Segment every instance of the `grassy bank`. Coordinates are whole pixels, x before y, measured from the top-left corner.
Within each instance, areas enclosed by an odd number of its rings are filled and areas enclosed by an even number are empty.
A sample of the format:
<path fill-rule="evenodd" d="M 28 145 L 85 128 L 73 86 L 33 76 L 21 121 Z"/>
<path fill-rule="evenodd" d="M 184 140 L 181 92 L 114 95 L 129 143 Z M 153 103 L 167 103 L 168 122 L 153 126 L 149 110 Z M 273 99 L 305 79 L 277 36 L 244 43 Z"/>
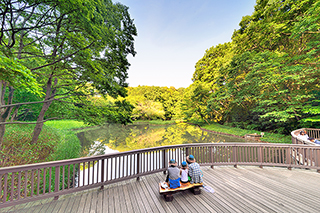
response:
<path fill-rule="evenodd" d="M 255 133 L 260 134 L 260 131 L 252 130 L 248 130 L 222 125 L 215 123 L 208 125 L 209 124 L 199 123 L 200 126 L 205 129 L 212 130 L 212 131 L 226 133 L 239 136 L 244 136 L 247 134 L 253 134 Z M 273 133 L 264 132 L 264 136 L 261 139 L 261 141 L 272 143 L 292 143 L 291 140 L 291 136 L 289 135 L 285 135 Z"/>
<path fill-rule="evenodd" d="M 57 121 L 50 121 L 46 122 L 36 144 L 30 144 L 32 137 L 32 133 L 35 125 L 25 124 L 14 124 L 6 125 L 6 130 L 2 150 L 0 153 L 0 167 L 4 167 L 49 161 L 67 159 L 79 157 L 81 148 L 79 140 L 76 136 L 72 129 L 84 127 L 88 127 L 84 123 L 76 121 L 66 120 L 61 120 Z"/>
<path fill-rule="evenodd" d="M 177 122 L 174 120 L 139 120 L 132 122 L 135 124 L 139 124 L 144 123 L 149 124 L 164 125 L 170 124 L 174 124 Z"/>

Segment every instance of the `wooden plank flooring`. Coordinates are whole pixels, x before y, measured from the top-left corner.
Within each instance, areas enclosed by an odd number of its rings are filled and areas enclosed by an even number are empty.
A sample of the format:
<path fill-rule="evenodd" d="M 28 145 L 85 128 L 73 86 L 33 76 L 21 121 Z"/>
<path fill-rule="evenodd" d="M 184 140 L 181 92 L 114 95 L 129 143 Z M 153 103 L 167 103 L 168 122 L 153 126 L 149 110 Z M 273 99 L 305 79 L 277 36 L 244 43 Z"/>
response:
<path fill-rule="evenodd" d="M 201 167 L 204 174 L 204 185 L 209 186 L 215 190 L 213 194 L 202 189 L 202 194 L 198 195 L 194 195 L 188 190 L 174 194 L 174 200 L 171 202 L 165 202 L 164 198 L 159 194 L 158 187 L 158 183 L 165 180 L 165 174 L 159 173 L 143 177 L 138 182 L 135 179 L 105 186 L 104 190 L 94 189 L 62 196 L 57 200 L 50 198 L 15 206 L 8 208 L 0 209 L 0 212 L 49 212 L 55 213 L 66 212 L 84 213 L 123 212 L 236 212 L 319 212 L 320 206 L 320 174 L 312 170 L 296 169 L 288 170 L 284 168 L 266 167 L 262 169 L 256 167 L 250 166 L 234 168 L 228 166 L 224 167 L 216 167 L 212 169 L 208 167 Z"/>

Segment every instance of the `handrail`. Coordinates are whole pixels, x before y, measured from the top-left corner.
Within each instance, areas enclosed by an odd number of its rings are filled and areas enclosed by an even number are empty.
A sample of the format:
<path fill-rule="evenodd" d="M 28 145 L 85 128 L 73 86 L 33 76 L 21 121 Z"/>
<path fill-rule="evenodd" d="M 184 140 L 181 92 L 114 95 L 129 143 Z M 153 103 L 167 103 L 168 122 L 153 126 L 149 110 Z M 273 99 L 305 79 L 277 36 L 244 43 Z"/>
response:
<path fill-rule="evenodd" d="M 175 158 L 179 165 L 185 160 L 187 155 L 193 154 L 200 165 L 205 166 L 234 165 L 232 166 L 242 165 L 273 166 L 305 168 L 320 170 L 320 146 L 312 146 L 296 144 L 277 144 L 255 143 L 209 143 L 207 144 L 189 144 L 158 147 L 96 156 L 42 163 L 2 168 L 0 168 L 0 208 L 45 198 L 52 197 L 58 198 L 59 195 L 85 190 L 96 187 L 103 187 L 104 185 L 163 171 L 167 170 L 169 159 Z"/>
<path fill-rule="evenodd" d="M 298 129 L 291 132 L 292 142 L 292 144 L 299 144 L 314 145 L 318 145 L 311 141 L 306 139 L 300 138 L 299 137 L 300 132 L 302 131 L 306 131 L 309 137 L 311 137 L 320 140 L 320 129 L 310 128 L 305 128 L 301 129 Z"/>

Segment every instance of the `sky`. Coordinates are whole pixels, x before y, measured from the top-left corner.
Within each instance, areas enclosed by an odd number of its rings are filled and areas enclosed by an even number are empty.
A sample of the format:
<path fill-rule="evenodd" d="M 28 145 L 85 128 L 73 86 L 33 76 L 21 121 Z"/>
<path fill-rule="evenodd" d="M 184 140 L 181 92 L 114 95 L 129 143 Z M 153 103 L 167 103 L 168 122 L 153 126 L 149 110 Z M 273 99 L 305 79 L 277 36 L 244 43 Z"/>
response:
<path fill-rule="evenodd" d="M 128 77 L 127 82 L 131 88 L 139 85 L 156 86 L 172 86 L 176 88 L 187 87 L 192 83 L 192 77 L 195 70 L 195 65 L 204 55 L 206 50 L 213 46 L 231 41 L 231 37 L 234 31 L 239 28 L 239 24 L 243 16 L 251 15 L 254 10 L 255 0 L 116 0 L 113 2 L 119 2 L 129 7 L 129 12 L 137 29 L 138 35 L 135 39 L 135 49 L 137 53 L 135 57 L 128 56 L 128 60 L 131 65 L 128 71 Z"/>

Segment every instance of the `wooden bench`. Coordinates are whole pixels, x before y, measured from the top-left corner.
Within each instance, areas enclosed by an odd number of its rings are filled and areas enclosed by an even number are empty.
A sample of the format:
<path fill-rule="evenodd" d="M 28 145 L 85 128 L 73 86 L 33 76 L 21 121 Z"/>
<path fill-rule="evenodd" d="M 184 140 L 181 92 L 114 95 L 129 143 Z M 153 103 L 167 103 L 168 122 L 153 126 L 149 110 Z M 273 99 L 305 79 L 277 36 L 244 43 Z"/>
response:
<path fill-rule="evenodd" d="M 201 194 L 200 186 L 201 188 L 203 185 L 203 183 L 199 183 L 191 184 L 190 182 L 186 183 L 181 183 L 180 181 L 180 187 L 173 189 L 169 188 L 169 187 L 165 189 L 161 187 L 161 183 L 159 183 L 159 190 L 160 194 L 164 195 L 164 197 L 167 202 L 171 202 L 173 199 L 173 194 L 177 192 L 182 191 L 189 189 L 196 195 Z"/>

